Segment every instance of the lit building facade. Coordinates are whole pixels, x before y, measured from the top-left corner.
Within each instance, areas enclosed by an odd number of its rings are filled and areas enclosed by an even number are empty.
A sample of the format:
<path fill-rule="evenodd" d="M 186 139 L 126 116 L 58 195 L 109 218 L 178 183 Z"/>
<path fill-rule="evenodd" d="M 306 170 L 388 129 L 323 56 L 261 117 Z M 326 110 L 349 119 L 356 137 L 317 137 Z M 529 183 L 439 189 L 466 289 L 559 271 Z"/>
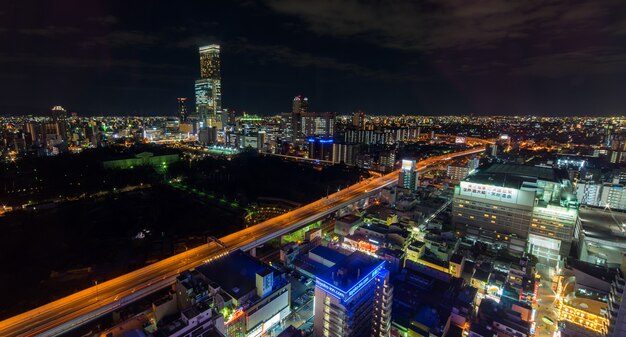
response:
<path fill-rule="evenodd" d="M 578 239 L 580 224 L 578 217 L 578 205 L 566 172 L 553 168 L 506 164 L 496 164 L 480 169 L 462 181 L 455 189 L 453 203 L 453 223 L 458 235 L 495 245 L 515 253 L 522 253 L 526 251 L 538 257 L 548 259 L 552 265 L 562 256 L 567 256 L 573 241 Z"/>
<path fill-rule="evenodd" d="M 447 169 L 447 174 L 451 180 L 455 181 L 459 181 L 465 178 L 479 166 L 479 158 L 474 158 L 469 160 L 467 164 L 463 166 L 449 165 Z"/>
<path fill-rule="evenodd" d="M 334 133 L 335 118 L 336 114 L 332 112 L 326 112 L 318 113 L 315 112 L 311 113 L 301 113 L 300 120 L 300 133 L 306 137 L 313 136 L 317 136 L 332 137 Z"/>
<path fill-rule="evenodd" d="M 179 120 L 181 123 L 186 121 L 188 116 L 188 112 L 186 103 L 187 99 L 188 98 L 183 97 L 181 98 L 177 98 L 177 111 L 179 118 Z"/>
<path fill-rule="evenodd" d="M 200 64 L 201 78 L 195 81 L 196 111 L 194 117 L 199 124 L 199 128 L 206 127 L 213 127 L 222 128 L 222 111 L 221 100 L 220 45 L 207 45 L 199 48 L 200 56 Z"/>
<path fill-rule="evenodd" d="M 413 160 L 408 160 L 404 159 L 402 162 L 401 168 L 398 180 L 398 187 L 400 187 L 412 191 L 416 190 L 419 182 L 418 179 L 418 173 L 415 166 L 417 161 Z"/>
<path fill-rule="evenodd" d="M 605 334 L 606 337 L 611 337 L 626 336 L 626 279 L 624 278 L 626 274 L 626 254 L 622 253 L 622 262 L 619 270 L 611 285 L 608 301 L 607 309 L 605 312 L 606 323 Z"/>
<path fill-rule="evenodd" d="M 318 337 L 385 336 L 389 335 L 393 289 L 389 282 L 389 272 L 385 267 L 385 261 L 381 261 L 360 252 L 356 252 L 317 277 L 315 291 L 314 336 Z"/>
<path fill-rule="evenodd" d="M 576 192 L 577 198 L 582 205 L 598 206 L 600 201 L 600 197 L 603 186 L 597 182 L 580 180 L 576 186 Z"/>
<path fill-rule="evenodd" d="M 334 143 L 332 146 L 332 160 L 334 164 L 343 163 L 352 166 L 356 165 L 356 161 L 359 151 L 359 145 L 357 144 Z"/>

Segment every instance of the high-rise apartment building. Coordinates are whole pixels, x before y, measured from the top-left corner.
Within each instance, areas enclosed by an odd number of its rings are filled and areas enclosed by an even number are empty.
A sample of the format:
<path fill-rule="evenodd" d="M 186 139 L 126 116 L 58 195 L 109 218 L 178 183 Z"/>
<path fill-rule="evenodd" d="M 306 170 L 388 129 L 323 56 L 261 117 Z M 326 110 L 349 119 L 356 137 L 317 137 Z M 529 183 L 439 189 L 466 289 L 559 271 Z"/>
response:
<path fill-rule="evenodd" d="M 470 160 L 466 165 L 449 165 L 447 169 L 447 174 L 451 180 L 455 181 L 459 181 L 465 178 L 479 166 L 479 158 L 474 158 Z"/>
<path fill-rule="evenodd" d="M 548 167 L 517 165 L 513 164 L 495 164 L 478 169 L 462 181 L 455 189 L 453 200 L 453 223 L 458 235 L 488 243 L 515 253 L 528 252 L 553 265 L 562 257 L 568 255 L 573 242 L 577 240 L 580 230 L 580 220 L 578 216 L 578 203 L 573 193 L 572 185 L 565 171 Z"/>
<path fill-rule="evenodd" d="M 403 159 L 401 165 L 401 169 L 399 174 L 398 183 L 398 187 L 399 187 L 413 191 L 417 189 L 419 181 L 418 178 L 418 174 L 417 170 L 415 166 L 417 161 L 411 160 Z"/>
<path fill-rule="evenodd" d="M 355 252 L 317 277 L 315 291 L 314 336 L 319 337 L 353 337 L 370 336 L 381 337 L 389 335 L 393 293 L 393 288 L 389 282 L 389 272 L 385 267 L 385 261 L 380 261 L 362 252 Z"/>
<path fill-rule="evenodd" d="M 343 163 L 352 166 L 356 165 L 356 159 L 358 155 L 359 151 L 359 145 L 357 144 L 333 143 L 332 146 L 332 159 L 333 163 Z"/>
<path fill-rule="evenodd" d="M 218 45 L 207 45 L 199 48 L 200 58 L 200 68 L 201 78 L 195 81 L 196 110 L 194 116 L 200 127 L 216 127 L 221 130 L 222 124 L 222 118 L 221 114 L 222 110 L 221 101 L 220 46 Z"/>
<path fill-rule="evenodd" d="M 182 97 L 184 98 L 177 98 L 177 112 L 179 119 L 181 123 L 186 121 L 188 116 L 188 112 L 186 104 L 187 98 Z"/>

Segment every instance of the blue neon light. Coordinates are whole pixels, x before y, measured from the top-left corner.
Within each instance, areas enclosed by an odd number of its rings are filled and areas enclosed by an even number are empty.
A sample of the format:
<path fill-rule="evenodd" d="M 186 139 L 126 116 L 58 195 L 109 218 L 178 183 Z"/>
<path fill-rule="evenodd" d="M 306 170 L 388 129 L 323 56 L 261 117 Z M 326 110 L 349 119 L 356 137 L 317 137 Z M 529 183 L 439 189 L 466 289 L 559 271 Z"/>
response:
<path fill-rule="evenodd" d="M 308 138 L 307 141 L 310 142 L 315 142 L 315 138 Z"/>
<path fill-rule="evenodd" d="M 382 261 L 379 265 L 374 268 L 367 276 L 363 278 L 347 291 L 343 291 L 343 290 L 319 278 L 316 279 L 316 286 L 320 287 L 323 290 L 345 303 L 349 302 L 352 298 L 355 295 L 368 284 L 371 280 L 375 278 L 378 274 L 384 267 L 386 261 Z"/>
<path fill-rule="evenodd" d="M 383 261 L 371 272 L 365 277 L 358 282 L 347 292 L 348 296 L 349 297 L 344 299 L 344 302 L 349 302 L 354 295 L 356 294 L 363 288 L 373 279 L 377 276 L 380 271 L 384 268 L 385 262 L 386 261 Z"/>
<path fill-rule="evenodd" d="M 375 240 L 371 239 L 369 239 L 367 240 L 373 243 L 378 244 L 379 244 L 379 242 Z"/>
<path fill-rule="evenodd" d="M 318 142 L 323 143 L 333 143 L 333 139 L 325 139 L 327 140 L 322 139 Z"/>
<path fill-rule="evenodd" d="M 317 278 L 316 282 L 316 286 L 320 288 L 326 292 L 332 295 L 338 299 L 341 300 L 345 297 L 345 292 L 326 282 L 318 278 Z"/>

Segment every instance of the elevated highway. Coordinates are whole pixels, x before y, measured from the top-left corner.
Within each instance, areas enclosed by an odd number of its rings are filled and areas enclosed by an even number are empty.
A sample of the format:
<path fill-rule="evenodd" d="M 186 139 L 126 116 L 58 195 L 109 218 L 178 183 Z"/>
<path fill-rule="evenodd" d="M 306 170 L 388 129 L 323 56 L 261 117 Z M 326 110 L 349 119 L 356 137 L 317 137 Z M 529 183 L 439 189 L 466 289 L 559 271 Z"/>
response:
<path fill-rule="evenodd" d="M 137 299 L 174 283 L 177 275 L 182 271 L 210 262 L 232 251 L 240 249 L 249 250 L 272 239 L 302 227 L 346 206 L 380 192 L 380 190 L 397 182 L 400 171 L 395 171 L 380 177 L 368 179 L 321 199 L 292 211 L 179 254 L 110 280 L 96 285 L 0 322 L 0 336 L 57 336 L 103 315 L 111 312 Z M 443 161 L 456 157 L 482 153 L 486 148 L 478 147 L 454 153 L 427 158 L 416 163 L 418 172 L 422 172 Z"/>

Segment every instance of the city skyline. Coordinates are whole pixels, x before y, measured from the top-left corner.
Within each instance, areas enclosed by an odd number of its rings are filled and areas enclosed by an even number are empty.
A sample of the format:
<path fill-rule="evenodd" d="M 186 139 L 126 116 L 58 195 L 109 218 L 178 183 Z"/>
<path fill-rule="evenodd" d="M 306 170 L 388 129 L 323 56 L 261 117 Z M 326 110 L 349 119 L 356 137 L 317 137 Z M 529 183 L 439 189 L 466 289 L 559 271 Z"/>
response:
<path fill-rule="evenodd" d="M 106 2 L 88 9 L 70 3 L 33 6 L 21 3 L 0 11 L 0 34 L 16 42 L 0 53 L 4 87 L 0 113 L 8 114 L 45 112 L 50 106 L 61 105 L 85 115 L 175 115 L 177 97 L 193 97 L 193 82 L 198 76 L 197 47 L 215 42 L 222 46 L 223 107 L 263 115 L 272 115 L 289 110 L 292 96 L 302 94 L 311 99 L 311 111 L 333 111 L 345 115 L 360 109 L 369 114 L 418 115 L 498 114 L 581 115 L 620 115 L 626 112 L 620 89 L 624 86 L 624 21 L 619 1 L 602 4 L 558 3 L 547 5 L 519 4 L 466 5 L 454 4 L 357 4 L 349 1 L 338 4 L 322 2 L 315 9 L 300 2 L 269 1 L 256 2 L 213 3 L 204 5 L 146 6 L 137 2 L 129 8 Z M 376 20 L 376 12 L 386 12 L 385 20 Z M 495 30 L 483 28 L 480 22 L 485 22 Z"/>

